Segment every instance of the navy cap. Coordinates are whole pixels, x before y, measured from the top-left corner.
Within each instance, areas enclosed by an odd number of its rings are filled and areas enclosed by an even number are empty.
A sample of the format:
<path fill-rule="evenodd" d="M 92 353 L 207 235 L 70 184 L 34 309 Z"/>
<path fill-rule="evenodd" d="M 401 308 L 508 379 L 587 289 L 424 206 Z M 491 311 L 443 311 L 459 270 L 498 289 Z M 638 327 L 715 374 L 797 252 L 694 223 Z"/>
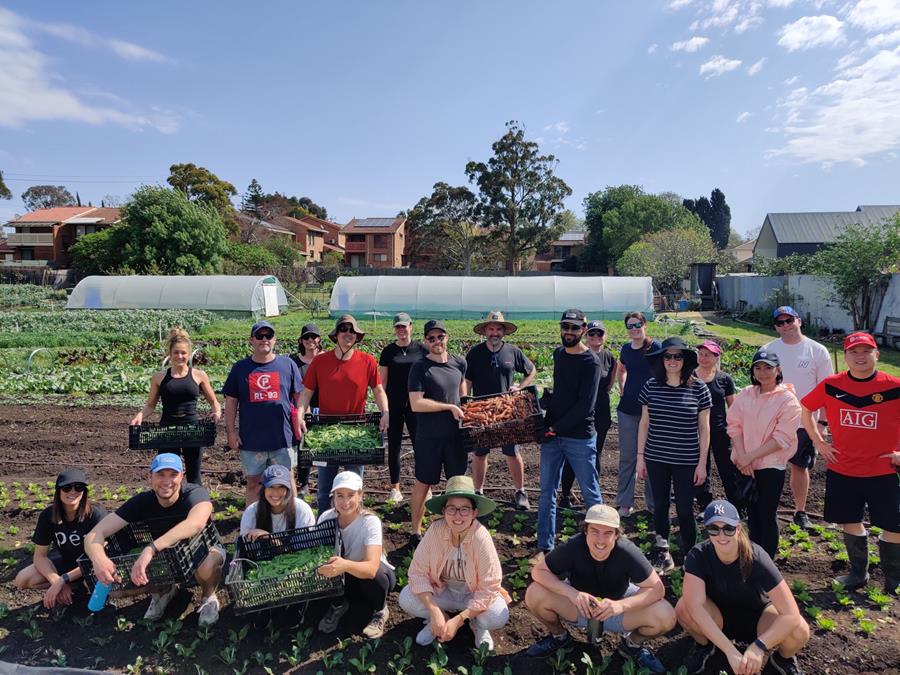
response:
<path fill-rule="evenodd" d="M 306 336 L 311 334 L 317 337 L 321 337 L 321 333 L 316 324 L 311 323 L 303 326 L 300 334 L 302 338 Z"/>
<path fill-rule="evenodd" d="M 568 309 L 561 316 L 560 323 L 568 322 L 573 323 L 579 323 L 583 326 L 586 322 L 586 318 L 584 312 L 576 308 Z"/>
<path fill-rule="evenodd" d="M 725 500 L 714 500 L 706 507 L 703 517 L 704 525 L 708 525 L 712 522 L 721 522 L 727 525 L 736 526 L 740 523 L 740 517 L 737 508 L 729 502 Z"/>
<path fill-rule="evenodd" d="M 795 309 L 790 306 L 782 306 L 777 308 L 773 312 L 773 319 L 777 319 L 778 316 L 783 315 L 788 315 L 792 316 L 796 318 L 801 318 L 799 313 Z"/>
<path fill-rule="evenodd" d="M 262 475 L 262 482 L 264 487 L 283 486 L 290 489 L 292 485 L 290 470 L 284 466 L 275 464 L 267 467 Z"/>
<path fill-rule="evenodd" d="M 424 324 L 424 335 L 427 336 L 430 331 L 435 330 L 439 330 L 445 333 L 448 333 L 443 321 L 439 320 L 430 320 Z"/>
<path fill-rule="evenodd" d="M 175 470 L 180 473 L 184 472 L 183 462 L 179 455 L 172 453 L 160 453 L 152 461 L 150 469 L 151 473 L 155 473 L 161 470 L 168 469 Z"/>
<path fill-rule="evenodd" d="M 593 320 L 587 323 L 587 331 L 589 332 L 592 330 L 598 330 L 602 331 L 606 334 L 606 329 L 605 325 L 602 321 L 598 320 Z"/>
<path fill-rule="evenodd" d="M 757 363 L 761 362 L 776 367 L 780 367 L 780 361 L 778 355 L 774 352 L 769 351 L 764 348 L 760 348 L 754 355 L 752 360 L 751 367 Z"/>
<path fill-rule="evenodd" d="M 263 320 L 257 322 L 252 326 L 250 336 L 254 337 L 257 331 L 261 329 L 266 328 L 270 329 L 274 333 L 276 329 L 267 321 Z"/>
<path fill-rule="evenodd" d="M 87 480 L 85 474 L 78 468 L 71 467 L 65 469 L 58 474 L 56 481 L 56 487 L 58 488 L 77 483 L 87 484 Z"/>

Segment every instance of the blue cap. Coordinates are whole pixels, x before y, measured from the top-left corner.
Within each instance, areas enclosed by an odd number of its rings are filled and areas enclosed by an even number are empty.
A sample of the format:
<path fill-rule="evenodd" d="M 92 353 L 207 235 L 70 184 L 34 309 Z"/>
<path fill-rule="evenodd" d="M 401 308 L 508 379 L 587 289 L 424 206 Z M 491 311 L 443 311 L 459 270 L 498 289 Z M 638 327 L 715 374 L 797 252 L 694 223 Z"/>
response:
<path fill-rule="evenodd" d="M 606 330 L 605 324 L 599 320 L 593 320 L 587 323 L 587 331 L 589 332 L 592 330 L 602 330 L 605 334 Z"/>
<path fill-rule="evenodd" d="M 729 502 L 725 500 L 714 500 L 705 508 L 703 519 L 704 525 L 708 525 L 712 522 L 721 522 L 727 525 L 736 526 L 740 523 L 740 517 L 737 508 Z"/>
<path fill-rule="evenodd" d="M 275 332 L 274 327 L 267 321 L 263 320 L 257 322 L 252 326 L 250 336 L 254 337 L 257 331 L 263 328 L 267 328 Z"/>
<path fill-rule="evenodd" d="M 164 469 L 170 469 L 175 470 L 180 473 L 184 472 L 183 462 L 179 455 L 172 453 L 160 453 L 152 461 L 150 469 L 152 474 Z"/>
<path fill-rule="evenodd" d="M 796 318 L 801 318 L 799 314 L 795 309 L 790 306 L 782 306 L 775 309 L 773 313 L 773 320 L 779 316 L 784 314 L 792 316 Z"/>
<path fill-rule="evenodd" d="M 284 466 L 275 464 L 267 467 L 262 475 L 262 482 L 264 487 L 283 486 L 290 489 L 292 485 L 290 470 Z"/>

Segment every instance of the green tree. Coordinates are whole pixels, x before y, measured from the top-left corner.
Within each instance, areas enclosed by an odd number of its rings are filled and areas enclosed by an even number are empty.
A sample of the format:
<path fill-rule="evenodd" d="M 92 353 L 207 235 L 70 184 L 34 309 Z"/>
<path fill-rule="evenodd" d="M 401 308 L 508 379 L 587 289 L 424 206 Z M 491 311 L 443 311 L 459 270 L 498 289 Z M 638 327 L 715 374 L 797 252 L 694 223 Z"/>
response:
<path fill-rule="evenodd" d="M 754 257 L 750 259 L 751 271 L 763 276 L 782 276 L 790 274 L 814 274 L 817 270 L 815 256 L 811 254 L 794 254 L 780 258 Z"/>
<path fill-rule="evenodd" d="M 172 187 L 184 193 L 190 201 L 206 203 L 215 208 L 223 218 L 228 218 L 233 211 L 233 207 L 230 198 L 238 193 L 233 184 L 223 180 L 204 167 L 199 167 L 192 163 L 175 164 L 170 167 L 170 175 L 167 180 Z"/>
<path fill-rule="evenodd" d="M 245 274 L 258 274 L 269 273 L 279 266 L 279 260 L 276 255 L 261 245 L 228 242 L 225 254 L 225 270 L 232 273 Z"/>
<path fill-rule="evenodd" d="M 706 226 L 710 230 L 710 235 L 718 248 L 723 249 L 728 245 L 730 230 L 731 215 L 730 208 L 725 199 L 725 194 L 717 188 L 712 191 L 710 198 L 702 197 L 695 199 L 684 199 L 682 203 L 685 208 L 695 214 Z"/>
<path fill-rule="evenodd" d="M 815 267 L 819 273 L 831 278 L 835 291 L 835 300 L 851 314 L 855 330 L 872 330 L 877 319 L 874 306 L 892 271 L 897 271 L 900 264 L 900 213 L 893 218 L 878 225 L 848 225 L 836 238 L 835 242 L 815 255 Z"/>
<path fill-rule="evenodd" d="M 242 211 L 250 213 L 258 213 L 264 198 L 264 194 L 261 186 L 257 180 L 253 178 L 242 198 L 241 207 Z"/>
<path fill-rule="evenodd" d="M 274 255 L 277 259 L 280 266 L 293 266 L 302 259 L 301 251 L 292 241 L 280 236 L 271 236 L 263 244 L 264 248 Z"/>
<path fill-rule="evenodd" d="M 45 208 L 72 206 L 76 205 L 75 197 L 63 186 L 45 185 L 37 185 L 28 188 L 21 196 L 27 210 L 32 211 Z"/>
<path fill-rule="evenodd" d="M 3 177 L 3 173 L 4 172 L 0 171 L 0 199 L 4 199 L 8 200 L 12 199 L 12 193 L 8 187 L 5 183 Z"/>
<path fill-rule="evenodd" d="M 688 278 L 692 263 L 717 261 L 718 253 L 715 245 L 707 232 L 695 227 L 689 227 L 655 232 L 645 235 L 637 242 L 631 245 L 620 258 L 617 267 L 624 274 L 634 276 L 651 276 L 658 291 L 668 294 L 680 292 L 682 280 Z"/>
<path fill-rule="evenodd" d="M 128 228 L 120 224 L 94 233 L 81 236 L 72 245 L 69 249 L 73 268 L 77 270 L 82 276 L 115 274 L 123 264 L 121 251 L 126 242 Z"/>
<path fill-rule="evenodd" d="M 564 209 L 556 215 L 556 222 L 563 232 L 576 231 L 580 232 L 585 230 L 585 223 L 584 219 L 578 217 L 574 212 L 569 209 Z"/>
<path fill-rule="evenodd" d="M 507 132 L 492 145 L 493 155 L 487 163 L 470 161 L 465 168 L 467 178 L 479 187 L 479 210 L 483 224 L 502 247 L 506 271 L 515 275 L 530 255 L 545 251 L 561 231 L 555 217 L 563 208 L 563 200 L 572 193 L 571 188 L 553 173 L 558 163 L 554 155 L 541 155 L 538 144 L 525 139 L 524 129 L 515 120 L 506 124 Z"/>

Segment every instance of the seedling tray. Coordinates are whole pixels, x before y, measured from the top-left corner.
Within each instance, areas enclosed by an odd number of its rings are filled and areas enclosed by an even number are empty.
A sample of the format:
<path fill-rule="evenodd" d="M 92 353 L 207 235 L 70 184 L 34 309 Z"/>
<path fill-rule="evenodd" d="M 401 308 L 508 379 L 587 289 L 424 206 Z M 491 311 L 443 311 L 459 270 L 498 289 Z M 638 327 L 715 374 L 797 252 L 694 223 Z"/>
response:
<path fill-rule="evenodd" d="M 209 447 L 215 445 L 216 435 L 216 427 L 215 422 L 209 421 L 168 425 L 162 425 L 154 423 L 144 423 L 138 426 L 129 426 L 129 448 L 135 450 L 158 449 L 167 449 L 187 447 Z"/>
<path fill-rule="evenodd" d="M 236 540 L 236 556 L 231 564 L 224 582 L 236 614 L 255 612 L 322 598 L 342 595 L 344 591 L 344 575 L 328 578 L 316 573 L 293 573 L 260 579 L 249 579 L 248 575 L 256 563 L 273 559 L 277 556 L 322 546 L 332 547 L 336 556 L 341 550 L 340 530 L 336 519 L 330 519 L 319 524 L 260 537 L 253 542 L 240 537 Z"/>
<path fill-rule="evenodd" d="M 358 415 L 306 415 L 305 420 L 308 429 L 315 426 L 340 424 L 365 425 L 374 427 L 377 432 L 379 443 L 376 447 L 355 449 L 331 448 L 325 448 L 313 450 L 305 447 L 306 436 L 300 441 L 297 451 L 297 462 L 299 467 L 316 467 L 351 465 L 384 465 L 385 459 L 384 434 L 377 429 L 381 418 L 381 413 L 366 413 Z"/>
<path fill-rule="evenodd" d="M 483 425 L 465 423 L 459 428 L 463 447 L 468 453 L 479 448 L 492 448 L 511 444 L 540 442 L 544 435 L 543 413 L 540 404 L 536 386 L 532 385 L 522 389 L 510 392 L 472 397 L 473 401 L 485 400 L 505 396 L 522 397 L 526 399 L 531 412 L 527 415 L 509 420 Z"/>
<path fill-rule="evenodd" d="M 147 569 L 148 585 L 140 587 L 135 586 L 131 580 L 131 569 L 144 548 L 154 539 L 147 523 L 132 523 L 121 530 L 107 541 L 106 553 L 116 566 L 116 571 L 121 581 L 114 584 L 111 590 L 130 590 L 139 588 L 148 592 L 157 588 L 174 584 L 191 585 L 195 584 L 194 573 L 214 545 L 220 545 L 219 535 L 213 523 L 209 522 L 199 534 L 187 541 L 183 541 L 155 555 Z M 86 555 L 82 555 L 77 561 L 90 591 L 94 588 L 96 581 L 92 563 Z"/>

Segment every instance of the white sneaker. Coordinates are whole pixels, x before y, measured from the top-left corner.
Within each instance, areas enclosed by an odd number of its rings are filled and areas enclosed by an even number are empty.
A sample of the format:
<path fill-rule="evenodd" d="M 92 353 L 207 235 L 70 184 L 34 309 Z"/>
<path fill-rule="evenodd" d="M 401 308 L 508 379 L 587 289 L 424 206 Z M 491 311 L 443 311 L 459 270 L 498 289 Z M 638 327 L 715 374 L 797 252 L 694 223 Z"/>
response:
<path fill-rule="evenodd" d="M 474 640 L 476 649 L 480 647 L 481 644 L 486 644 L 489 651 L 494 650 L 494 643 L 490 632 L 486 629 L 479 627 L 470 622 L 470 626 L 473 632 L 475 638 Z"/>
<path fill-rule="evenodd" d="M 169 590 L 158 594 L 152 594 L 150 604 L 144 615 L 144 619 L 154 621 L 159 619 L 163 616 L 168 605 L 177 593 L 178 589 L 178 585 L 172 585 Z"/>
<path fill-rule="evenodd" d="M 435 638 L 435 637 L 430 626 L 430 621 L 426 620 L 424 628 L 417 634 L 415 640 L 418 645 L 423 646 L 428 646 L 432 644 Z"/>
<path fill-rule="evenodd" d="M 214 625 L 218 621 L 220 605 L 218 598 L 214 594 L 203 602 L 198 612 L 198 625 L 201 627 L 206 627 Z"/>
<path fill-rule="evenodd" d="M 632 507 L 623 506 L 619 507 L 618 511 L 620 518 L 627 518 L 632 514 L 634 510 Z"/>
<path fill-rule="evenodd" d="M 392 488 L 390 492 L 388 500 L 393 502 L 397 504 L 401 503 L 404 499 L 402 492 L 398 489 Z"/>

